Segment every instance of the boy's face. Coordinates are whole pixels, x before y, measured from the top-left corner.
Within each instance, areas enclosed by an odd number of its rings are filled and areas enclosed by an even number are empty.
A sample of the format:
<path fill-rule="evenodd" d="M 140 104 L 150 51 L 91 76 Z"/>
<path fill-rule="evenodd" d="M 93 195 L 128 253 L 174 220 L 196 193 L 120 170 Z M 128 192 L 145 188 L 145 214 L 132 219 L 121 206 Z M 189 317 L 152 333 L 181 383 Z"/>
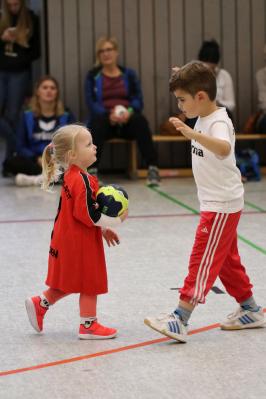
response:
<path fill-rule="evenodd" d="M 200 94 L 201 92 L 197 93 L 194 97 L 190 94 L 180 89 L 174 90 L 174 94 L 177 100 L 179 109 L 184 113 L 187 118 L 194 118 L 200 115 L 201 96 Z"/>

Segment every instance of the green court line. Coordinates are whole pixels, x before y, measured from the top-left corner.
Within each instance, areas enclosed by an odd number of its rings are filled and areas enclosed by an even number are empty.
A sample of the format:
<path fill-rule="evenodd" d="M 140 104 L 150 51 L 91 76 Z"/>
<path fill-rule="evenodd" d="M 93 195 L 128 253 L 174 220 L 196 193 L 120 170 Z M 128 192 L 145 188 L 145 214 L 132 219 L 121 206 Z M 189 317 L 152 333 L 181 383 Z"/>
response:
<path fill-rule="evenodd" d="M 245 200 L 245 205 L 246 205 L 261 212 L 266 212 L 266 209 L 264 209 L 256 205 L 255 204 Z"/>
<path fill-rule="evenodd" d="M 155 187 L 148 187 L 151 189 L 154 191 L 155 191 L 163 197 L 171 201 L 188 210 L 195 214 L 199 214 L 200 213 L 196 210 L 192 208 L 180 201 L 168 194 Z"/>
<path fill-rule="evenodd" d="M 157 193 L 163 197 L 188 210 L 194 214 L 199 215 L 199 212 L 193 208 L 178 200 L 170 195 L 159 189 L 155 187 L 149 187 L 151 190 Z M 266 255 L 266 249 L 263 248 L 255 244 L 249 240 L 242 236 L 238 234 L 238 238 L 246 244 L 253 248 L 254 249 Z M 248 205 L 252 204 L 252 207 L 255 209 L 265 212 L 266 211 L 259 207 L 258 208 L 255 204 L 249 203 L 246 204 Z"/>

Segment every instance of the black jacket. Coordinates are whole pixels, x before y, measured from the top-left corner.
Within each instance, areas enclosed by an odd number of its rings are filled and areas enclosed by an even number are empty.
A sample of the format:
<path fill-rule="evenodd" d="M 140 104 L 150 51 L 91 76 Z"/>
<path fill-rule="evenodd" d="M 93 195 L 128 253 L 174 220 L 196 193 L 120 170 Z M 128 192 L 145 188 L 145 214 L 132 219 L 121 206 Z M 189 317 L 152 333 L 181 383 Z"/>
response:
<path fill-rule="evenodd" d="M 23 47 L 16 43 L 13 44 L 13 52 L 18 56 L 9 56 L 5 54 L 5 47 L 7 42 L 5 42 L 0 39 L 0 71 L 19 72 L 24 70 L 30 67 L 31 63 L 36 59 L 40 57 L 40 34 L 39 19 L 37 15 L 31 10 L 29 10 L 32 21 L 32 35 L 29 41 L 29 47 L 27 48 Z M 13 26 L 16 26 L 16 21 L 14 20 Z"/>

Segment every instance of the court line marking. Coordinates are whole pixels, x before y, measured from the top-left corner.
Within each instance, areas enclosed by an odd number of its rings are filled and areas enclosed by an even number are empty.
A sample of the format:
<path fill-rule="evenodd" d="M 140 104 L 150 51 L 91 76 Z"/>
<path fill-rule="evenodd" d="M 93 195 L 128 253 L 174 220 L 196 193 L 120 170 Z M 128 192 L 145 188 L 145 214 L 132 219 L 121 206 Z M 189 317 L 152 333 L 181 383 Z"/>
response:
<path fill-rule="evenodd" d="M 164 336 L 164 338 L 155 339 L 142 342 L 135 344 L 120 347 L 112 349 L 75 357 L 59 360 L 47 363 L 40 364 L 33 366 L 26 367 L 4 371 L 0 371 L 0 377 L 15 374 L 51 367 L 80 361 L 89 359 L 108 355 L 142 347 L 150 346 L 151 345 L 169 341 L 172 339 Z M 220 326 L 219 322 L 211 325 L 204 326 L 200 328 L 189 331 L 187 335 L 192 335 L 218 328 Z"/>
<path fill-rule="evenodd" d="M 201 213 L 200 212 L 193 208 L 178 200 L 174 197 L 157 188 L 158 187 L 147 187 L 151 190 L 157 193 L 163 197 L 175 203 L 184 208 L 190 210 L 194 215 L 198 215 Z M 266 255 L 266 249 L 258 245 L 247 239 L 241 235 L 237 234 L 238 238 L 246 244 L 260 252 Z"/>
<path fill-rule="evenodd" d="M 148 346 L 169 341 L 175 341 L 170 338 L 166 337 L 163 338 L 155 339 L 142 342 L 135 344 L 120 347 L 112 349 L 75 357 L 60 360 L 36 365 L 32 366 L 15 369 L 0 372 L 0 377 L 37 370 L 60 365 L 76 362 L 93 358 L 100 357 L 122 352 L 129 350 Z M 189 331 L 187 335 L 193 335 L 208 331 L 219 328 L 220 324 L 218 323 L 205 326 Z M 263 310 L 264 314 L 266 311 L 266 307 Z M 229 331 L 228 333 L 233 333 L 233 331 Z M 235 331 L 241 331 L 240 329 Z"/>

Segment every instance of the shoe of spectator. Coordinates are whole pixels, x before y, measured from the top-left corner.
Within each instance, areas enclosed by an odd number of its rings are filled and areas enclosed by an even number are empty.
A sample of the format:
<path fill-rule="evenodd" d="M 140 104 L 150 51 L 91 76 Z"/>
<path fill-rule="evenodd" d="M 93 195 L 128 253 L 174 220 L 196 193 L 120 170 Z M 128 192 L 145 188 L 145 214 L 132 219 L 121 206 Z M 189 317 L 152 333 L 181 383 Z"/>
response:
<path fill-rule="evenodd" d="M 158 166 L 149 166 L 147 176 L 147 186 L 152 187 L 158 187 L 160 184 L 160 180 L 159 171 L 157 167 Z"/>
<path fill-rule="evenodd" d="M 24 186 L 37 186 L 41 185 L 42 181 L 42 175 L 31 175 L 21 174 L 17 174 L 15 178 L 15 183 L 16 185 L 21 187 Z"/>

